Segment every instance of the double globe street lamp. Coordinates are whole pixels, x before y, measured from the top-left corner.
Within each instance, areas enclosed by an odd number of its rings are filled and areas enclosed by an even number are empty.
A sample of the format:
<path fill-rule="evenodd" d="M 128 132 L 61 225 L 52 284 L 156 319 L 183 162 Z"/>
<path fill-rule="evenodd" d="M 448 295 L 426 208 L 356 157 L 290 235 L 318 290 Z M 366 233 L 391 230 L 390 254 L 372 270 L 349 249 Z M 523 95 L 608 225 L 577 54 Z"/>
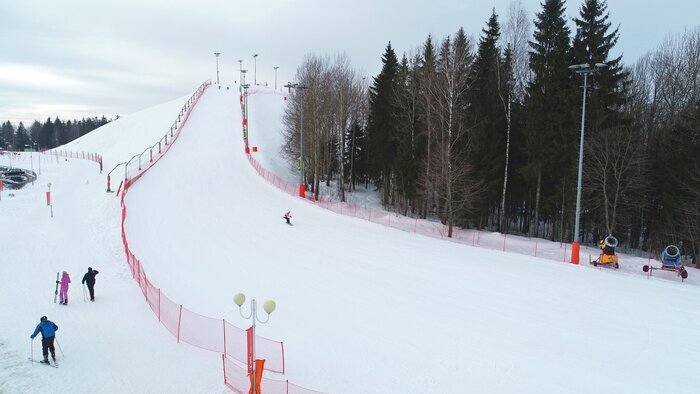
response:
<path fill-rule="evenodd" d="M 268 300 L 264 302 L 263 307 L 264 311 L 267 313 L 267 317 L 264 321 L 257 316 L 257 301 L 253 298 L 250 303 L 250 312 L 247 317 L 242 311 L 242 306 L 245 302 L 246 298 L 243 293 L 239 293 L 234 296 L 234 303 L 238 306 L 240 315 L 245 319 L 251 319 L 250 335 L 249 346 L 248 363 L 251 369 L 251 394 L 261 394 L 257 390 L 258 383 L 257 378 L 255 358 L 255 333 L 256 321 L 262 324 L 268 323 L 271 314 L 276 308 L 276 303 L 272 300 Z"/>

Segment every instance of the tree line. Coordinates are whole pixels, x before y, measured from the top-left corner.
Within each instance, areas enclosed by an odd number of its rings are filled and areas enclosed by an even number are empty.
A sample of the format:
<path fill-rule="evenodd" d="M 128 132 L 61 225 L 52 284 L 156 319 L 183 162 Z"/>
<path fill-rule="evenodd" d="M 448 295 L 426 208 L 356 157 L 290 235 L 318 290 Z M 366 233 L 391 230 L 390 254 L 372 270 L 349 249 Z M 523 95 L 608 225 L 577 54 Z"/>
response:
<path fill-rule="evenodd" d="M 55 116 L 53 122 L 50 117 L 43 123 L 36 121 L 27 129 L 21 121 L 17 128 L 8 120 L 0 126 L 0 148 L 7 150 L 22 151 L 26 149 L 34 149 L 45 150 L 54 148 L 70 142 L 84 135 L 97 128 L 109 123 L 112 120 L 102 116 L 103 117 L 83 118 L 77 121 L 76 119 L 64 121 Z"/>
<path fill-rule="evenodd" d="M 341 200 L 358 185 L 377 189 L 386 208 L 415 217 L 438 219 L 448 226 L 469 227 L 530 235 L 566 242 L 573 239 L 583 98 L 583 77 L 569 69 L 573 65 L 606 65 L 587 77 L 580 230 L 581 242 L 594 243 L 611 233 L 626 247 L 655 251 L 672 242 L 683 246 L 683 252 L 697 254 L 700 242 L 700 28 L 673 36 L 630 66 L 611 54 L 621 33 L 612 23 L 605 0 L 583 0 L 574 19 L 575 29 L 568 27 L 564 0 L 544 0 L 531 23 L 520 2 L 512 3 L 503 25 L 494 9 L 477 40 L 468 36 L 461 27 L 455 34 L 438 40 L 429 35 L 421 45 L 399 58 L 389 42 L 382 57 L 382 71 L 369 82 L 351 67 L 347 56 L 327 57 L 308 54 L 297 71 L 296 81 L 307 88 L 292 91 L 284 116 L 286 139 L 285 154 L 295 165 L 299 157 L 303 114 L 305 184 L 311 192 L 319 193 L 321 183 L 336 190 Z"/>

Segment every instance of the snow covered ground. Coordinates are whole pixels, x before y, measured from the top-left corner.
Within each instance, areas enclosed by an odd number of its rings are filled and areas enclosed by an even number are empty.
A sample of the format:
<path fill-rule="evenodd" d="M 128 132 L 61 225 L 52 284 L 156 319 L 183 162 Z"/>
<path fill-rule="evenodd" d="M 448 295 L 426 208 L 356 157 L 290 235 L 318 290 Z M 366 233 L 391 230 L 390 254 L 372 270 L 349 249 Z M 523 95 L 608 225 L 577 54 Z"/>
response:
<path fill-rule="evenodd" d="M 336 214 L 280 191 L 258 176 L 243 155 L 237 92 L 209 88 L 194 109 L 182 133 L 167 155 L 132 187 L 127 198 L 129 213 L 126 226 L 130 244 L 156 286 L 193 311 L 246 327 L 231 299 L 238 291 L 258 300 L 275 299 L 278 307 L 267 324 L 258 325 L 258 335 L 285 342 L 286 379 L 301 386 L 331 393 L 438 393 L 499 392 L 504 393 L 697 392 L 700 380 L 692 371 L 700 356 L 700 344 L 692 339 L 700 328 L 700 276 L 695 269 L 684 284 L 667 272 L 648 279 L 638 267 L 644 260 L 621 257 L 622 270 L 614 271 L 474 247 L 409 233 Z M 159 139 L 170 126 L 187 97 L 115 121 L 66 146 L 67 150 L 100 152 L 106 161 L 103 175 L 92 161 L 42 158 L 42 172 L 35 185 L 12 193 L 4 191 L 0 203 L 0 275 L 3 279 L 0 308 L 0 392 L 224 392 L 220 355 L 176 342 L 154 318 L 130 274 L 121 248 L 118 199 L 106 192 L 106 172 Z M 259 148 L 256 159 L 284 179 L 295 182 L 298 175 L 279 160 L 282 95 L 257 94 L 250 97 L 250 144 Z M 66 355 L 58 370 L 28 363 L 29 335 L 44 313 L 59 325 L 58 337 Z M 65 269 L 73 278 L 68 307 L 52 303 L 54 274 Z M 79 282 L 88 265 L 99 270 L 96 303 L 83 302 Z M 51 181 L 55 216 L 51 219 L 43 196 Z M 291 209 L 294 226 L 285 226 L 281 214 Z M 17 165 L 31 165 L 25 154 Z M 540 240 L 543 249 L 559 247 Z M 35 340 L 34 355 L 38 358 L 40 343 Z"/>

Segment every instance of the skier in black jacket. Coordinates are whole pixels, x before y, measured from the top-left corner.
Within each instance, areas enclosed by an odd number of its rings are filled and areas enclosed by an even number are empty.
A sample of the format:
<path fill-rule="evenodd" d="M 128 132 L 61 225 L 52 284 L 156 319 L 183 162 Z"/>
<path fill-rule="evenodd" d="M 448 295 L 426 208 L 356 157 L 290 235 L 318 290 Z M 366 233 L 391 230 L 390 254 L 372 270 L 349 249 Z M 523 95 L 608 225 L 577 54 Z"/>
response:
<path fill-rule="evenodd" d="M 82 280 L 82 284 L 87 284 L 87 286 L 89 290 L 91 301 L 95 302 L 94 294 L 95 276 L 100 272 L 96 270 L 94 270 L 90 267 L 88 267 L 88 271 L 84 276 Z"/>

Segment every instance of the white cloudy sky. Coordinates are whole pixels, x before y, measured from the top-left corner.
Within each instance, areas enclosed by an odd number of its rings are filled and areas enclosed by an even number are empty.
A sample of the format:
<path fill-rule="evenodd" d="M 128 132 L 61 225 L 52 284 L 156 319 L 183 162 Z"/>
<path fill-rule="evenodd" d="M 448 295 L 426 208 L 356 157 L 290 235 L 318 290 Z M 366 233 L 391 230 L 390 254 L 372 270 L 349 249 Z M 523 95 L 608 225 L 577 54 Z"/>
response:
<path fill-rule="evenodd" d="M 430 32 L 439 39 L 462 27 L 476 38 L 494 8 L 504 21 L 510 0 L 437 0 L 427 1 L 405 0 L 260 0 L 247 2 L 232 0 L 0 0 L 0 120 L 25 121 L 58 116 L 64 118 L 125 114 L 187 94 L 208 78 L 216 79 L 216 65 L 213 52 L 222 52 L 219 62 L 221 80 L 231 84 L 238 74 L 238 59 L 244 59 L 244 68 L 253 69 L 252 53 L 257 53 L 257 81 L 274 84 L 274 66 L 278 66 L 278 85 L 292 79 L 296 68 L 305 53 L 330 54 L 346 51 L 355 67 L 372 76 L 379 71 L 382 52 L 389 39 L 399 53 L 410 50 L 422 43 Z M 617 50 L 628 64 L 655 47 L 668 35 L 699 25 L 700 3 L 696 0 L 608 0 L 611 22 L 622 27 Z M 540 0 L 521 0 L 531 17 L 540 10 Z M 567 16 L 575 16 L 582 1 L 568 0 Z"/>

